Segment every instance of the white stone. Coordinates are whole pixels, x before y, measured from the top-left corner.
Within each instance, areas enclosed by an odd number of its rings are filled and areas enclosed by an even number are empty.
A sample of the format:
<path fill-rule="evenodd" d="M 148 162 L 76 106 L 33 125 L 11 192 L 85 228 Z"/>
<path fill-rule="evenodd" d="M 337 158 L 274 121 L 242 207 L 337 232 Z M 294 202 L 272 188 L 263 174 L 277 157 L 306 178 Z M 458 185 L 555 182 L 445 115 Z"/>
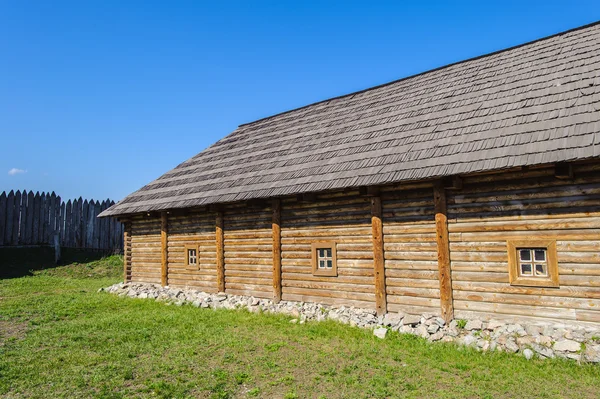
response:
<path fill-rule="evenodd" d="M 470 331 L 477 330 L 481 330 L 482 328 L 482 321 L 480 320 L 475 319 L 473 320 L 469 320 L 465 326 L 465 330 Z"/>
<path fill-rule="evenodd" d="M 532 350 L 528 348 L 523 351 L 523 353 L 524 357 L 528 360 L 530 360 L 533 356 L 534 354 Z"/>
<path fill-rule="evenodd" d="M 440 326 L 436 323 L 429 325 L 429 327 L 427 327 L 427 331 L 429 334 L 433 334 L 437 332 L 440 328 Z"/>
<path fill-rule="evenodd" d="M 444 336 L 444 335 L 443 331 L 438 331 L 430 336 L 429 339 L 431 341 L 437 341 L 441 340 Z"/>
<path fill-rule="evenodd" d="M 402 314 L 396 314 L 388 313 L 383 317 L 382 324 L 384 325 L 393 327 L 399 325 L 404 317 L 404 315 Z"/>
<path fill-rule="evenodd" d="M 492 319 L 492 320 L 489 321 L 486 328 L 489 330 L 495 330 L 506 325 L 504 322 L 497 320 Z"/>
<path fill-rule="evenodd" d="M 505 347 L 508 352 L 516 353 L 519 349 L 518 345 L 516 343 L 513 339 L 510 339 L 506 341 Z"/>
<path fill-rule="evenodd" d="M 414 326 L 420 323 L 421 319 L 421 317 L 417 315 L 411 315 L 409 314 L 404 317 L 402 321 L 403 325 L 407 325 Z"/>
<path fill-rule="evenodd" d="M 564 340 L 559 341 L 554 344 L 553 348 L 555 351 L 568 352 L 577 352 L 581 350 L 581 344 L 575 341 L 566 339 L 562 339 Z"/>
<path fill-rule="evenodd" d="M 600 345 L 591 345 L 586 347 L 585 356 L 585 357 L 587 361 L 596 363 L 600 362 Z"/>
<path fill-rule="evenodd" d="M 469 346 L 475 343 L 476 343 L 477 339 L 472 335 L 466 335 L 462 340 L 462 341 L 465 346 Z"/>
<path fill-rule="evenodd" d="M 388 331 L 387 328 L 383 327 L 380 327 L 373 330 L 373 335 L 374 335 L 378 338 L 383 339 L 385 338 Z"/>
<path fill-rule="evenodd" d="M 425 325 L 421 324 L 415 330 L 416 335 L 417 335 L 423 338 L 429 338 L 429 334 Z"/>

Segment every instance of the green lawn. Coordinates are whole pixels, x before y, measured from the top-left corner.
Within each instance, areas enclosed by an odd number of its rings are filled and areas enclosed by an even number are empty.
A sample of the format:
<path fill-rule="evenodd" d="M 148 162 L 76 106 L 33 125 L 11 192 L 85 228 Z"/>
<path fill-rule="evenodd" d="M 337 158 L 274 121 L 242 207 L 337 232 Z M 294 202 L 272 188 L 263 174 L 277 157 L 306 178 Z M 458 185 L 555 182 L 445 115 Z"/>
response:
<path fill-rule="evenodd" d="M 598 398 L 600 391 L 600 367 L 563 361 L 528 361 L 521 357 L 505 354 L 482 354 L 450 345 L 432 344 L 414 337 L 391 334 L 383 341 L 373 337 L 371 332 L 331 322 L 301 324 L 291 324 L 288 317 L 256 314 L 240 311 L 200 309 L 189 306 L 169 306 L 149 300 L 122 298 L 96 290 L 120 280 L 121 262 L 117 256 L 90 263 L 74 264 L 34 272 L 30 276 L 0 279 L 0 397 L 15 398 L 27 397 L 104 398 L 138 397 L 171 398 L 203 397 L 212 398 L 397 398 L 550 398 L 557 397 Z"/>

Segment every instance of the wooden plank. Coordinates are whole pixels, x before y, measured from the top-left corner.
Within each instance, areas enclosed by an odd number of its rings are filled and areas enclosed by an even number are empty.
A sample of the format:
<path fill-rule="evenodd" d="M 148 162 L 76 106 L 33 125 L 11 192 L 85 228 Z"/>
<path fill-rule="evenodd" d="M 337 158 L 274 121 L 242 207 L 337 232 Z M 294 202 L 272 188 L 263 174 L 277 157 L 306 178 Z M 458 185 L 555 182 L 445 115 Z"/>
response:
<path fill-rule="evenodd" d="M 56 219 L 56 195 L 53 191 L 50 196 L 49 207 L 49 240 L 54 246 L 54 237 L 57 233 L 56 228 L 57 224 Z"/>
<path fill-rule="evenodd" d="M 14 197 L 14 207 L 12 225 L 12 237 L 10 241 L 11 245 L 18 245 L 19 235 L 20 222 L 21 202 L 21 192 L 16 190 Z"/>
<path fill-rule="evenodd" d="M 452 291 L 449 240 L 447 216 L 447 205 L 445 192 L 441 182 L 436 182 L 433 189 L 436 227 L 436 238 L 438 249 L 438 261 L 440 288 L 440 299 L 441 313 L 446 322 L 450 322 L 453 318 L 453 295 Z"/>
<path fill-rule="evenodd" d="M 216 235 L 216 250 L 217 272 L 217 288 L 219 292 L 225 292 L 225 275 L 224 242 L 224 232 L 223 228 L 224 222 L 224 216 L 222 211 L 217 211 L 216 216 L 216 227 L 215 231 Z"/>
<path fill-rule="evenodd" d="M 24 189 L 21 196 L 20 218 L 19 223 L 19 234 L 18 245 L 26 245 L 26 222 L 28 206 L 27 205 L 27 200 L 28 198 L 27 193 Z"/>
<path fill-rule="evenodd" d="M 161 285 L 165 287 L 168 283 L 168 250 L 167 246 L 168 238 L 168 219 L 167 212 L 163 211 L 161 214 Z"/>
<path fill-rule="evenodd" d="M 93 243 L 92 247 L 97 250 L 99 247 L 100 225 L 99 220 L 97 217 L 99 213 L 100 209 L 100 204 L 98 200 L 97 200 L 92 204 L 94 204 L 93 209 L 93 223 L 94 227 L 93 238 Z"/>
<path fill-rule="evenodd" d="M 90 200 L 88 204 L 88 210 L 86 218 L 87 227 L 86 228 L 86 247 L 91 248 L 93 245 L 93 240 L 95 223 L 94 218 L 94 205 L 93 200 Z M 130 234 L 132 231 L 132 227 L 130 227 Z"/>
<path fill-rule="evenodd" d="M 272 204 L 272 229 L 273 241 L 272 246 L 273 268 L 273 300 L 277 303 L 281 300 L 282 292 L 282 278 L 281 263 L 282 259 L 281 242 L 281 203 L 280 199 L 273 199 Z"/>
<path fill-rule="evenodd" d="M 15 202 L 15 195 L 12 189 L 7 196 L 6 211 L 6 218 L 5 231 L 3 239 L 3 245 L 11 245 L 13 230 L 13 225 Z"/>
<path fill-rule="evenodd" d="M 72 215 L 73 225 L 72 223 L 73 231 L 73 244 L 75 248 L 81 248 L 81 235 L 82 213 L 82 199 L 80 196 L 79 199 L 75 199 L 72 204 Z"/>
<path fill-rule="evenodd" d="M 56 197 L 55 218 L 55 233 L 59 238 L 59 243 L 60 241 L 61 234 L 62 228 L 62 219 L 61 210 L 62 204 L 61 197 L 57 195 Z"/>
<path fill-rule="evenodd" d="M 46 239 L 47 221 L 47 196 L 45 192 L 40 195 L 40 201 L 39 224 L 39 231 L 38 242 L 43 245 L 47 243 Z"/>
<path fill-rule="evenodd" d="M 124 253 L 123 260 L 124 274 L 123 278 L 125 283 L 129 282 L 130 276 L 129 272 L 131 264 L 130 262 L 131 256 L 130 228 L 131 224 L 130 222 L 125 222 L 123 232 L 123 243 Z"/>
<path fill-rule="evenodd" d="M 89 214 L 89 203 L 87 199 L 83 202 L 82 207 L 82 216 L 81 231 L 80 233 L 81 237 L 81 241 L 82 247 L 86 248 L 88 244 L 88 236 Z"/>
<path fill-rule="evenodd" d="M 72 228 L 71 226 L 72 222 L 71 215 L 72 208 L 72 204 L 71 200 L 68 200 L 65 207 L 65 223 L 64 240 L 64 244 L 62 244 L 66 247 L 72 247 L 71 236 L 71 232 Z"/>
<path fill-rule="evenodd" d="M 387 313 L 387 303 L 385 279 L 384 245 L 382 214 L 382 208 L 381 197 L 371 197 L 371 213 L 372 233 L 373 255 L 373 261 L 375 284 L 375 292 L 377 313 L 381 315 Z"/>
<path fill-rule="evenodd" d="M 7 205 L 7 197 L 6 192 L 2 192 L 2 194 L 0 194 L 0 245 L 1 247 L 4 243 L 4 236 L 6 228 L 6 224 L 7 212 L 6 213 Z"/>
<path fill-rule="evenodd" d="M 66 203 L 63 201 L 61 201 L 60 212 L 60 219 L 59 234 L 61 239 L 60 241 L 62 246 L 64 246 L 65 240 L 65 234 L 66 228 L 65 224 L 66 218 Z"/>
<path fill-rule="evenodd" d="M 110 236 L 110 226 L 111 218 L 101 218 L 101 243 L 100 247 L 105 250 L 110 248 L 109 242 Z M 107 209 L 109 201 L 107 199 L 101 203 L 101 212 Z"/>

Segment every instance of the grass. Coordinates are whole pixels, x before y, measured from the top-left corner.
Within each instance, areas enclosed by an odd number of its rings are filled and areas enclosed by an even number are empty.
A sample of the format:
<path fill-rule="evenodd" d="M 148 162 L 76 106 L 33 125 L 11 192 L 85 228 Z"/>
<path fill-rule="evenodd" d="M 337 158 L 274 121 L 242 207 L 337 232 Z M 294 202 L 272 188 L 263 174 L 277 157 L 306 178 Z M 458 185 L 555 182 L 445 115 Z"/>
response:
<path fill-rule="evenodd" d="M 498 353 L 484 354 L 446 344 L 431 344 L 419 338 L 390 333 L 385 340 L 376 339 L 371 332 L 331 322 L 299 324 L 291 324 L 288 317 L 235 311 L 200 309 L 189 306 L 170 306 L 149 300 L 122 298 L 96 290 L 120 280 L 121 259 L 114 256 L 91 262 L 77 263 L 35 272 L 25 277 L 0 280 L 0 397 L 15 398 L 33 397 L 160 398 L 479 398 L 557 398 L 562 397 L 597 398 L 600 387 L 600 367 L 564 361 L 528 361 L 521 357 Z"/>

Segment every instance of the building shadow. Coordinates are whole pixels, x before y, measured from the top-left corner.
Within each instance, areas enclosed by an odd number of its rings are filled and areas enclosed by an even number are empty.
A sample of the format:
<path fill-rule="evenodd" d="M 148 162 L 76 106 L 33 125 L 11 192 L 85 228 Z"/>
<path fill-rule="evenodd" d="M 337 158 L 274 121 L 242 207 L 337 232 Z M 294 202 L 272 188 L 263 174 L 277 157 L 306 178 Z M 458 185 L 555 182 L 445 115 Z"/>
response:
<path fill-rule="evenodd" d="M 0 250 L 0 279 L 5 279 L 16 278 L 33 275 L 35 271 L 54 268 L 60 266 L 75 263 L 86 263 L 98 260 L 107 255 L 106 251 L 88 250 L 65 248 L 61 248 L 61 259 L 57 265 L 54 259 L 54 248 L 50 247 L 23 247 L 19 248 L 11 247 L 2 247 Z"/>

